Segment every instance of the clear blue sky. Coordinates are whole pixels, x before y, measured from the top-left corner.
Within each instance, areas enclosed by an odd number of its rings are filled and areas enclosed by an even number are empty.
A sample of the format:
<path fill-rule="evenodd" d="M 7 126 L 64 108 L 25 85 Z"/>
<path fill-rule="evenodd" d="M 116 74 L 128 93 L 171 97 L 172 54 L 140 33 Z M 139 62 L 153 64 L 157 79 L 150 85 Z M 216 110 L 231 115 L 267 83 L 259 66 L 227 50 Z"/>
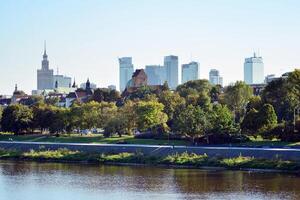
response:
<path fill-rule="evenodd" d="M 58 66 L 61 73 L 76 78 L 76 82 L 84 82 L 88 77 L 100 87 L 105 87 L 110 84 L 118 85 L 118 57 L 127 56 L 132 56 L 135 67 L 140 68 L 148 64 L 162 64 L 164 55 L 174 54 L 179 56 L 180 64 L 188 62 L 192 59 L 200 62 L 200 78 L 208 78 L 208 73 L 211 68 L 219 69 L 224 78 L 225 84 L 243 79 L 243 66 L 244 58 L 252 55 L 254 50 L 259 49 L 265 63 L 265 74 L 275 73 L 279 74 L 300 66 L 300 0 L 171 0 L 46 0 L 2 0 L 0 4 L 0 94 L 12 94 L 15 82 L 22 89 L 29 93 L 32 89 L 36 89 L 36 70 L 41 67 L 41 63 L 43 48 L 43 41 L 47 39 L 47 49 L 51 68 L 56 69 Z"/>

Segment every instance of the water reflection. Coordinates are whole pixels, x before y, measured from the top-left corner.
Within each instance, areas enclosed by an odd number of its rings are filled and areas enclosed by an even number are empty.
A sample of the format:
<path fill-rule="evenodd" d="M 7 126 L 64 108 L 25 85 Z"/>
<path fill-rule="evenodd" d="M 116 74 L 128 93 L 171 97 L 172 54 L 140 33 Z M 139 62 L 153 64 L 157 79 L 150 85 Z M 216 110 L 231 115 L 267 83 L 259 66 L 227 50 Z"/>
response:
<path fill-rule="evenodd" d="M 1 199 L 23 199 L 21 200 L 49 199 L 63 200 L 72 199 L 137 199 L 220 199 L 300 199 L 300 178 L 296 175 L 273 173 L 261 173 L 234 171 L 207 171 L 192 169 L 166 169 L 150 167 L 136 167 L 108 166 L 50 163 L 23 162 L 7 161 L 0 161 L 0 191 Z"/>

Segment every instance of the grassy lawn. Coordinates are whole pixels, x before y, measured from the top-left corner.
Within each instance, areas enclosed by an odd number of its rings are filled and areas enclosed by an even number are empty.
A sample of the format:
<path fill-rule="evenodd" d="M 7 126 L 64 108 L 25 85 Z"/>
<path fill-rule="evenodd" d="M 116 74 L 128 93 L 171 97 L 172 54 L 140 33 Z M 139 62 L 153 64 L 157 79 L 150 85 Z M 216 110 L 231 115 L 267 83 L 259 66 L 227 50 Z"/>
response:
<path fill-rule="evenodd" d="M 191 144 L 187 141 L 171 140 L 170 141 L 166 140 L 146 139 L 136 139 L 132 136 L 128 136 L 116 137 L 106 138 L 104 137 L 100 134 L 80 135 L 76 134 L 67 135 L 63 135 L 59 137 L 43 135 L 37 135 L 33 136 L 33 135 L 29 136 L 25 135 L 18 136 L 3 134 L 2 136 L 0 133 L 0 141 L 8 141 L 12 139 L 14 141 L 40 142 L 46 142 L 69 143 L 91 143 L 98 144 L 96 143 L 103 144 L 115 144 L 120 142 L 124 142 L 128 144 L 136 144 L 159 145 L 189 145 Z"/>
<path fill-rule="evenodd" d="M 14 141 L 42 142 L 46 142 L 69 143 L 79 143 L 110 144 L 114 144 L 122 142 L 129 144 L 136 144 L 159 145 L 182 145 L 187 146 L 192 144 L 188 141 L 172 140 L 168 141 L 168 140 L 144 139 L 136 139 L 132 136 L 127 136 L 106 138 L 99 134 L 80 135 L 78 134 L 63 135 L 59 137 L 44 135 L 26 135 L 16 136 L 8 134 L 0 134 L 0 141 L 10 141 L 11 139 Z M 277 140 L 265 140 L 261 138 L 256 138 L 250 137 L 251 141 L 250 142 L 242 143 L 232 144 L 232 146 L 237 146 L 258 147 L 300 147 L 300 142 L 284 142 Z M 225 146 L 226 145 L 220 145 Z"/>

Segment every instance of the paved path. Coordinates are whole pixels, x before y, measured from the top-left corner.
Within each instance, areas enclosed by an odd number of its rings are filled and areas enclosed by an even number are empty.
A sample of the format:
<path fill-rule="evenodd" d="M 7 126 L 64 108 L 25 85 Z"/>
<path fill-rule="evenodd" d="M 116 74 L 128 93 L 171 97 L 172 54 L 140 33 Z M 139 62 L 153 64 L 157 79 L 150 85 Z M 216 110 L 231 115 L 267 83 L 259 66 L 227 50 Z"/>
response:
<path fill-rule="evenodd" d="M 222 146 L 204 147 L 178 146 L 158 145 L 148 145 L 126 144 L 98 144 L 76 143 L 61 143 L 39 142 L 28 142 L 6 141 L 0 141 L 0 148 L 7 149 L 15 149 L 25 151 L 32 149 L 37 150 L 41 148 L 49 149 L 53 150 L 61 148 L 66 148 L 70 150 L 75 150 L 87 152 L 108 153 L 116 153 L 127 152 L 132 153 L 137 152 L 141 152 L 146 155 L 163 156 L 178 153 L 188 152 L 189 153 L 203 154 L 205 153 L 209 156 L 232 157 L 236 157 L 240 155 L 261 158 L 272 158 L 279 157 L 283 159 L 294 160 L 300 160 L 300 149 L 286 148 L 262 148 L 240 147 L 226 147 Z"/>

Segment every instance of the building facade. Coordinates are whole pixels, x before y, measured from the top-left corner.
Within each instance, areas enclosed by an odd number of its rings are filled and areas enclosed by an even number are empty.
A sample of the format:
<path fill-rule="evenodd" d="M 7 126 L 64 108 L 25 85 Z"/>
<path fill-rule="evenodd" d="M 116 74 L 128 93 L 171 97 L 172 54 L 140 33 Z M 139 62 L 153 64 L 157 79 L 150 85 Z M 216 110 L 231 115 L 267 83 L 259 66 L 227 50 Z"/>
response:
<path fill-rule="evenodd" d="M 211 69 L 209 73 L 209 82 L 214 85 L 219 85 L 223 86 L 223 79 L 220 75 L 219 71 L 215 69 Z"/>
<path fill-rule="evenodd" d="M 148 79 L 148 84 L 151 85 L 163 85 L 166 80 L 167 82 L 166 73 L 166 68 L 164 66 L 156 65 L 148 65 L 145 67 L 145 71 L 147 75 Z"/>
<path fill-rule="evenodd" d="M 123 58 L 119 58 L 119 80 L 120 88 L 119 88 L 121 92 L 126 88 L 127 82 L 131 79 L 134 69 L 132 62 L 132 58 L 130 57 L 121 57 Z"/>
<path fill-rule="evenodd" d="M 54 75 L 53 78 L 53 88 L 70 88 L 72 85 L 72 81 L 71 77 L 69 77 L 61 75 Z"/>
<path fill-rule="evenodd" d="M 249 58 L 246 58 L 244 64 L 244 80 L 246 84 L 259 84 L 264 83 L 264 65 L 262 57 L 257 57 L 255 53 L 254 52 L 254 56 Z"/>
<path fill-rule="evenodd" d="M 181 73 L 182 78 L 181 82 L 182 84 L 192 80 L 196 80 L 199 79 L 199 66 L 198 62 L 191 62 L 187 64 L 183 64 L 182 67 L 182 75 Z"/>
<path fill-rule="evenodd" d="M 53 79 L 53 70 L 51 69 L 49 69 L 49 64 L 48 57 L 46 51 L 46 47 L 44 47 L 44 51 L 42 63 L 42 68 L 37 70 L 37 90 L 53 89 L 54 84 Z"/>
<path fill-rule="evenodd" d="M 174 90 L 178 86 L 179 82 L 179 77 L 178 60 L 178 56 L 171 55 L 169 56 L 165 56 L 164 59 L 164 66 L 166 69 L 166 76 L 167 82 L 170 88 Z"/>

